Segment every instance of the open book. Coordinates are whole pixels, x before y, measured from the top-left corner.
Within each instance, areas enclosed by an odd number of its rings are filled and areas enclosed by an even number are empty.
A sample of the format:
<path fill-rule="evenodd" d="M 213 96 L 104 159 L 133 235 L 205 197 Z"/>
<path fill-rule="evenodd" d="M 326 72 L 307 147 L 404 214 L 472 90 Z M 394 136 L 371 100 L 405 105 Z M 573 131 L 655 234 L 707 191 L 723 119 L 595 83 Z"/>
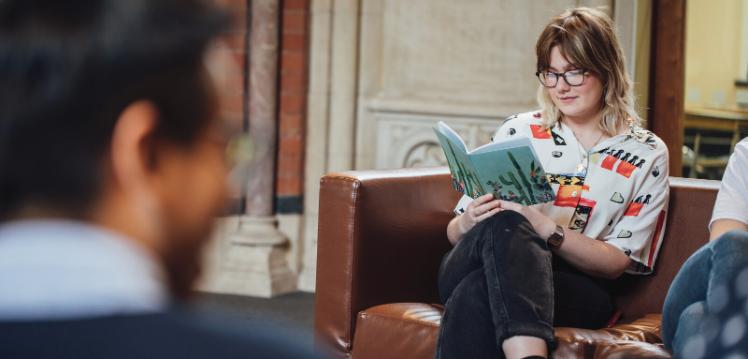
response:
<path fill-rule="evenodd" d="M 542 203 L 553 201 L 555 197 L 541 164 L 528 138 L 524 137 L 486 144 L 469 152 L 461 137 L 441 120 L 434 130 L 445 153 L 452 178 L 453 187 L 460 192 L 473 198 L 492 192 L 496 198 L 526 205 Z"/>

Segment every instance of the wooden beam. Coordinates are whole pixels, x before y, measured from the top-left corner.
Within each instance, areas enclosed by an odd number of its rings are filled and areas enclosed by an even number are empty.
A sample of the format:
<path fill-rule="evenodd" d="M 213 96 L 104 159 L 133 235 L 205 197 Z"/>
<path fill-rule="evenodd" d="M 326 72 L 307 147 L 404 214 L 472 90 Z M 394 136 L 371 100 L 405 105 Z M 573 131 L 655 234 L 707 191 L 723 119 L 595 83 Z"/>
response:
<path fill-rule="evenodd" d="M 685 26 L 686 0 L 655 0 L 651 2 L 653 7 L 652 26 L 650 85 L 648 127 L 662 139 L 668 147 L 670 152 L 670 176 L 682 176 L 682 151 L 684 127 L 685 57 Z"/>

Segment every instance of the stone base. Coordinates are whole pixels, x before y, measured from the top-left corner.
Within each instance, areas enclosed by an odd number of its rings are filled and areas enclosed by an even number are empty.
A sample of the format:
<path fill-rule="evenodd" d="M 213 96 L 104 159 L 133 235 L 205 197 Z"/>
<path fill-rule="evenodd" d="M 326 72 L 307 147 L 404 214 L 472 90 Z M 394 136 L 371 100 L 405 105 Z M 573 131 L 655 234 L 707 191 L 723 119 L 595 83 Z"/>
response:
<path fill-rule="evenodd" d="M 277 230 L 275 217 L 258 218 L 244 217 L 240 219 L 238 231 L 229 234 L 227 246 L 216 267 L 217 272 L 205 280 L 200 286 L 200 290 L 217 293 L 245 295 L 263 297 L 267 298 L 297 290 L 297 275 L 290 270 L 286 259 L 288 246 L 288 240 Z"/>
<path fill-rule="evenodd" d="M 286 265 L 286 253 L 284 249 L 278 246 L 254 246 L 232 245 L 230 250 L 214 282 L 209 288 L 211 292 L 256 296 L 267 298 L 286 293 L 296 291 L 296 276 Z"/>

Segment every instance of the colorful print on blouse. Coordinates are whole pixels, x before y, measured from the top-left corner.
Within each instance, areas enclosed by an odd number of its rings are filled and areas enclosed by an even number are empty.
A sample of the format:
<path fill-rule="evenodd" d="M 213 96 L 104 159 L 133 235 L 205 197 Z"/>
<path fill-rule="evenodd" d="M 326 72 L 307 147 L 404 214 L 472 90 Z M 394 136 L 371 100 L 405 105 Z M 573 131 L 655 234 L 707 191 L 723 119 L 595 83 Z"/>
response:
<path fill-rule="evenodd" d="M 522 135 L 530 138 L 546 172 L 556 196 L 555 202 L 539 205 L 539 209 L 560 225 L 615 246 L 633 260 L 626 272 L 634 274 L 648 274 L 652 272 L 663 237 L 669 194 L 668 169 L 668 150 L 664 143 L 653 133 L 637 126 L 631 126 L 627 132 L 602 141 L 588 151 L 578 142 L 571 129 L 562 122 L 550 129 L 543 128 L 540 112 L 531 112 L 508 117 L 494 135 L 493 142 Z M 472 199 L 464 195 L 455 208 L 455 214 L 462 214 Z"/>

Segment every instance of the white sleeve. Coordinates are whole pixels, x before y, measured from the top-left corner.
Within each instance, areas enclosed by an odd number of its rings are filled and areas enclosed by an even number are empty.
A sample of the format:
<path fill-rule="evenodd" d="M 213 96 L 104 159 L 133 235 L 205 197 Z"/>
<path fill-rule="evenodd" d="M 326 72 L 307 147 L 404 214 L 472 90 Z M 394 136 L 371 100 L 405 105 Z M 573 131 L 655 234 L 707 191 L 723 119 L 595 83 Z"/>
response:
<path fill-rule="evenodd" d="M 748 183 L 745 176 L 748 175 L 748 139 L 745 139 L 736 145 L 735 150 L 730 159 L 722 180 L 715 204 L 712 217 L 709 226 L 710 230 L 713 222 L 719 219 L 730 219 L 739 221 L 748 224 Z"/>
<path fill-rule="evenodd" d="M 527 121 L 518 117 L 521 115 L 514 115 L 505 119 L 499 127 L 494 133 L 491 139 L 492 142 L 495 142 L 509 138 L 511 138 L 521 133 L 527 125 L 522 123 Z"/>
<path fill-rule="evenodd" d="M 633 264 L 626 269 L 626 273 L 637 274 L 648 274 L 652 272 L 664 235 L 664 230 L 669 198 L 668 161 L 668 153 L 665 149 L 656 157 L 650 170 L 656 166 L 664 171 L 655 177 L 650 171 L 632 198 L 643 198 L 640 203 L 630 202 L 624 215 L 613 227 L 607 236 L 603 240 L 627 253 Z"/>

